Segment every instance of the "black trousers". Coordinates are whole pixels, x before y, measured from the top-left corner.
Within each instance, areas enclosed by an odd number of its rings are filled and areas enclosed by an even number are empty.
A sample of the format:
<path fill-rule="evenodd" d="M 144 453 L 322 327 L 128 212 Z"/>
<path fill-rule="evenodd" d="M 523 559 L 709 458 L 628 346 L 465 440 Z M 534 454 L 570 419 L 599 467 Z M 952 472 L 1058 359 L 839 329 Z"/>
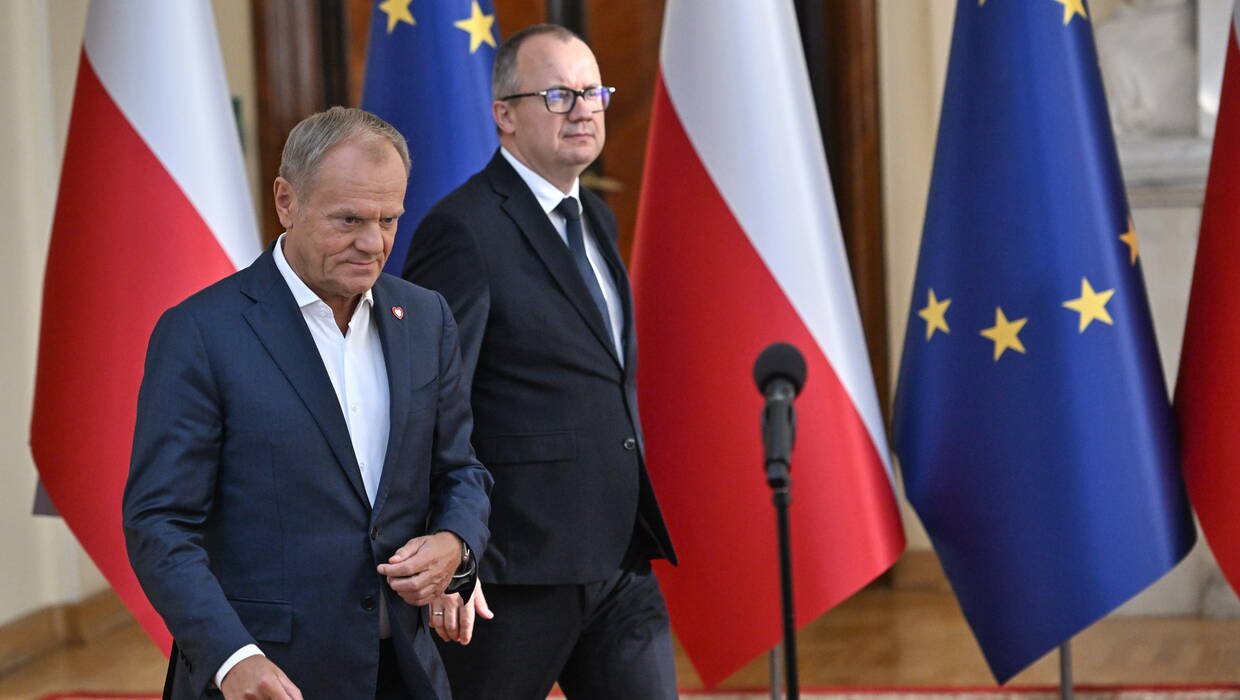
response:
<path fill-rule="evenodd" d="M 483 584 L 483 590 L 496 619 L 489 621 L 478 618 L 470 645 L 438 641 L 455 700 L 544 700 L 557 680 L 569 700 L 676 700 L 677 690 L 671 636 L 665 600 L 647 562 L 643 561 L 597 583 L 537 586 Z"/>

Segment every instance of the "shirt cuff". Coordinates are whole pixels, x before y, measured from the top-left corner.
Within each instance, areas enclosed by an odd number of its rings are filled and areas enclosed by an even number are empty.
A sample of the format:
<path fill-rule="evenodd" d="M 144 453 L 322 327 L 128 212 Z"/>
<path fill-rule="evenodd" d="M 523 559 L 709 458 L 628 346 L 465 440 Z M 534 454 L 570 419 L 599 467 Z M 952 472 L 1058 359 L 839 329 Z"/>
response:
<path fill-rule="evenodd" d="M 254 644 L 247 644 L 236 651 L 221 665 L 214 678 L 216 688 L 221 688 L 223 680 L 230 671 L 241 661 L 252 656 L 265 656 L 259 647 Z"/>

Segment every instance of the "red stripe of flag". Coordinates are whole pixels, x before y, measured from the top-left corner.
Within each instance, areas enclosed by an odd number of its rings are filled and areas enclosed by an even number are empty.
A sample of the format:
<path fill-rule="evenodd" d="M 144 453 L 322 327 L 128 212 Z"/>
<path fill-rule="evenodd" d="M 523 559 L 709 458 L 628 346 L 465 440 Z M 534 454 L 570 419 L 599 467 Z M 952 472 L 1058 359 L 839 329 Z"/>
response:
<path fill-rule="evenodd" d="M 775 517 L 763 471 L 759 424 L 763 402 L 752 381 L 753 360 L 767 344 L 781 339 L 801 348 L 808 363 L 807 387 L 797 402 L 798 432 L 793 462 L 792 526 L 798 627 L 814 619 L 885 571 L 904 546 L 889 480 L 869 433 L 833 369 L 720 195 L 690 142 L 660 79 L 657 86 L 634 252 L 634 289 L 640 353 L 639 386 L 650 473 L 680 556 L 681 566 L 658 568 L 678 636 L 704 682 L 710 688 L 778 642 L 781 635 Z"/>
<path fill-rule="evenodd" d="M 1176 393 L 1176 404 L 1181 440 L 1182 467 L 1189 495 L 1217 561 L 1233 588 L 1240 591 L 1240 518 L 1235 514 L 1240 498 L 1240 441 L 1235 428 L 1235 417 L 1240 414 L 1240 324 L 1236 323 L 1236 309 L 1240 304 L 1240 77 L 1240 56 L 1233 22 L 1228 48 L 1210 169 L 1204 205 Z"/>
<path fill-rule="evenodd" d="M 31 442 L 34 458 L 47 492 L 74 534 L 153 639 L 167 649 L 170 641 L 162 622 L 146 600 L 130 568 L 121 531 L 121 494 L 128 470 L 137 396 L 148 337 L 160 313 L 195 291 L 235 270 L 198 212 L 105 90 L 84 51 L 81 59 L 46 270 Z"/>

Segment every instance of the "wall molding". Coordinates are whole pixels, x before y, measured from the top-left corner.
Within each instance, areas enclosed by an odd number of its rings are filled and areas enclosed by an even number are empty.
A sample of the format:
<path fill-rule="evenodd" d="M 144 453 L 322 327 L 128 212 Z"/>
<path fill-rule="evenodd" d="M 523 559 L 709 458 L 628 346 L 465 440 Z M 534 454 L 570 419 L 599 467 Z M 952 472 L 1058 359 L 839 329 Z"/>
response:
<path fill-rule="evenodd" d="M 36 611 L 0 626 L 0 677 L 46 653 L 65 646 L 78 646 L 95 640 L 129 622 L 133 618 L 113 590 L 107 589 L 76 603 L 54 605 Z"/>
<path fill-rule="evenodd" d="M 890 572 L 891 588 L 898 590 L 909 590 L 935 592 L 951 592 L 951 588 L 936 554 L 932 550 L 908 549 L 893 566 Z"/>

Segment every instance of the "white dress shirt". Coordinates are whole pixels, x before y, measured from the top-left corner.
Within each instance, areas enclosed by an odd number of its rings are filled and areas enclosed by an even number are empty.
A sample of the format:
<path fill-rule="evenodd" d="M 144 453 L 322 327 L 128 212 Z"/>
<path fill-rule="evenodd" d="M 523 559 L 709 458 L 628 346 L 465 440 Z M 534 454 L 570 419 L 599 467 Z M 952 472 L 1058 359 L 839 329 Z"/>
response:
<path fill-rule="evenodd" d="M 341 333 L 330 307 L 315 294 L 293 271 L 282 252 L 284 233 L 274 249 L 275 264 L 288 285 L 310 331 L 334 389 L 346 422 L 369 503 L 374 504 L 386 454 L 390 428 L 390 401 L 388 379 L 379 334 L 372 318 L 373 296 L 369 289 L 363 294 L 350 320 L 346 333 Z"/>
<path fill-rule="evenodd" d="M 583 212 L 581 219 L 587 256 L 600 287 L 607 307 L 616 355 L 623 365 L 624 359 L 622 340 L 624 328 L 623 309 L 615 282 L 594 234 Z M 575 179 L 567 195 L 540 175 L 522 163 L 502 146 L 499 151 L 513 167 L 529 188 L 567 247 L 566 219 L 555 210 L 565 197 L 571 196 L 577 200 L 578 207 L 582 209 L 579 179 Z"/>
<path fill-rule="evenodd" d="M 273 251 L 274 262 L 293 295 L 313 339 L 333 387 L 346 423 L 367 497 L 373 507 L 382 473 L 390 431 L 390 400 L 388 380 L 380 338 L 372 317 L 373 295 L 368 289 L 358 302 L 345 333 L 341 333 L 330 307 L 313 292 L 291 268 L 283 252 L 284 237 L 288 234 L 282 234 Z M 263 654 L 256 645 L 250 644 L 240 649 L 227 659 L 215 676 L 217 686 L 235 665 L 249 656 Z M 380 595 L 380 638 L 390 637 L 390 626 L 384 597 Z"/>

